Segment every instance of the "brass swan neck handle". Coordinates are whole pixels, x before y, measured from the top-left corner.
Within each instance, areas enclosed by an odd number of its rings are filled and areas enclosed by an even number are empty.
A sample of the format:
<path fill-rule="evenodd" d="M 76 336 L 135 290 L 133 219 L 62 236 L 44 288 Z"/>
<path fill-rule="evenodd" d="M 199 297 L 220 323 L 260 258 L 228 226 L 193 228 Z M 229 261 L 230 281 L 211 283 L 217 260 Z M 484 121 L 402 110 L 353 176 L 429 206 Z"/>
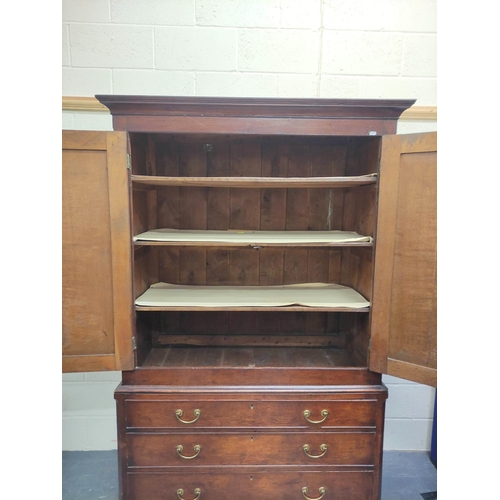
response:
<path fill-rule="evenodd" d="M 321 444 L 319 449 L 323 452 L 318 455 L 311 455 L 309 452 L 310 448 L 310 444 L 304 444 L 303 446 L 303 450 L 306 455 L 311 458 L 317 459 L 323 457 L 327 451 L 328 448 L 326 444 Z"/>
<path fill-rule="evenodd" d="M 195 409 L 193 413 L 195 417 L 193 420 L 188 421 L 181 418 L 183 415 L 183 411 L 182 409 L 179 409 L 175 410 L 175 415 L 178 421 L 184 424 L 191 424 L 196 422 L 199 418 L 201 414 L 201 410 L 199 409 Z"/>
<path fill-rule="evenodd" d="M 326 409 L 321 410 L 321 414 L 323 418 L 320 420 L 312 420 L 309 418 L 311 415 L 311 411 L 307 409 L 305 410 L 304 410 L 303 414 L 306 420 L 310 423 L 315 424 L 319 424 L 324 422 L 328 416 L 330 412 Z"/>
<path fill-rule="evenodd" d="M 180 487 L 177 491 L 177 496 L 179 500 L 186 500 L 183 498 L 184 492 L 185 491 L 181 488 Z M 196 488 L 194 491 L 195 496 L 196 495 L 193 500 L 197 500 L 200 498 L 201 494 L 201 490 L 200 488 Z"/>
<path fill-rule="evenodd" d="M 193 448 L 195 452 L 195 454 L 191 456 L 186 456 L 182 454 L 183 450 L 183 446 L 181 445 L 177 445 L 176 450 L 178 455 L 182 458 L 188 460 L 194 459 L 195 458 L 200 454 L 201 450 L 201 446 L 196 444 Z"/>
<path fill-rule="evenodd" d="M 303 487 L 302 490 L 301 489 L 303 495 L 306 500 L 321 500 L 325 494 L 326 493 L 326 489 L 327 488 L 323 487 L 318 488 L 318 493 L 319 491 L 320 495 L 319 497 L 314 498 L 307 496 L 308 490 L 308 488 L 307 487 Z"/>

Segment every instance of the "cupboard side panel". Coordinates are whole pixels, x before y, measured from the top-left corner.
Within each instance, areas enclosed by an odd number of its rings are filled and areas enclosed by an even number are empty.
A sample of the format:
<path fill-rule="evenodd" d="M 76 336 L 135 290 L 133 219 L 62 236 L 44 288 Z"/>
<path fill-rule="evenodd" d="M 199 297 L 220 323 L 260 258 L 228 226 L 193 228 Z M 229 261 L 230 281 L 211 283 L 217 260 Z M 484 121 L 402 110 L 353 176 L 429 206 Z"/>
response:
<path fill-rule="evenodd" d="M 355 231 L 359 234 L 366 236 L 374 236 L 376 224 L 376 211 L 377 191 L 375 186 L 364 186 L 354 189 L 347 189 L 344 196 L 344 212 L 343 216 L 342 229 L 348 231 Z"/>
<path fill-rule="evenodd" d="M 353 288 L 370 301 L 372 297 L 373 256 L 372 248 L 345 248 L 341 250 L 341 275 L 340 284 Z"/>
<path fill-rule="evenodd" d="M 355 189 L 344 189 L 342 221 L 342 229 L 348 231 L 355 231 L 363 235 L 374 236 L 376 221 L 376 198 L 377 192 L 375 186 L 366 186 Z M 355 248 L 350 249 L 346 248 L 341 250 L 340 283 L 352 287 L 363 295 L 367 300 L 371 300 L 372 294 L 373 264 L 373 249 Z M 346 151 L 345 168 L 345 175 L 363 175 L 378 172 L 380 138 L 359 137 L 350 140 Z M 340 329 L 345 333 L 347 350 L 358 365 L 366 366 L 370 342 L 370 326 L 368 318 L 349 317 L 341 316 Z"/>
<path fill-rule="evenodd" d="M 353 176 L 373 174 L 378 172 L 381 142 L 382 137 L 359 137 L 351 140 L 348 149 L 346 167 L 346 175 Z"/>

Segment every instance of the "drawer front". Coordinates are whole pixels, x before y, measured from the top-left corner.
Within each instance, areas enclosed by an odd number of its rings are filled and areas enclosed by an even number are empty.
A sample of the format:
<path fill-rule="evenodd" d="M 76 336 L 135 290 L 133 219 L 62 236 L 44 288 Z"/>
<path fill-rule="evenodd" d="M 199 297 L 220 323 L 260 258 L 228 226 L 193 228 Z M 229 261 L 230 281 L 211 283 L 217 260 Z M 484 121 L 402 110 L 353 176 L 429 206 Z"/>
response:
<path fill-rule="evenodd" d="M 271 471 L 263 472 L 248 470 L 239 471 L 231 474 L 222 474 L 217 469 L 208 472 L 186 473 L 127 473 L 127 493 L 124 500 L 192 500 L 196 498 L 207 500 L 235 499 L 240 500 L 302 500 L 306 498 L 328 500 L 375 500 L 379 493 L 374 491 L 374 473 L 370 471 L 362 472 L 283 472 Z"/>
<path fill-rule="evenodd" d="M 263 401 L 193 400 L 187 401 L 135 400 L 126 400 L 126 420 L 128 429 L 167 428 L 179 429 L 226 428 L 245 428 L 252 427 L 269 428 L 292 427 L 310 429 L 336 427 L 372 427 L 376 426 L 377 406 L 377 399 L 341 400 L 317 400 L 285 401 Z"/>
<path fill-rule="evenodd" d="M 376 441 L 374 432 L 325 432 L 319 433 L 309 432 L 279 434 L 259 433 L 232 434 L 228 433 L 206 434 L 201 433 L 187 434 L 149 434 L 127 433 L 128 465 L 139 467 L 226 465 L 374 465 L 375 445 Z"/>

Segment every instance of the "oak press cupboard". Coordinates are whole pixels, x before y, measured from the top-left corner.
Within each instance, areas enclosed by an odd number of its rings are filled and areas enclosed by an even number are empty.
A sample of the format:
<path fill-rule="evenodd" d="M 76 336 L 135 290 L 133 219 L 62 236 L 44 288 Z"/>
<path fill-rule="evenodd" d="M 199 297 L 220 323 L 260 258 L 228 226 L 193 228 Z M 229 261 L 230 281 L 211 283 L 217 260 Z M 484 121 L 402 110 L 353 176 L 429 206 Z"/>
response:
<path fill-rule="evenodd" d="M 387 391 L 380 374 L 388 374 L 436 386 L 436 133 L 396 135 L 397 120 L 414 100 L 278 99 L 98 95 L 97 99 L 111 110 L 114 132 L 63 131 L 63 372 L 122 370 L 122 382 L 116 390 L 120 489 L 123 500 L 296 499 L 374 500 L 380 498 L 384 412 Z"/>

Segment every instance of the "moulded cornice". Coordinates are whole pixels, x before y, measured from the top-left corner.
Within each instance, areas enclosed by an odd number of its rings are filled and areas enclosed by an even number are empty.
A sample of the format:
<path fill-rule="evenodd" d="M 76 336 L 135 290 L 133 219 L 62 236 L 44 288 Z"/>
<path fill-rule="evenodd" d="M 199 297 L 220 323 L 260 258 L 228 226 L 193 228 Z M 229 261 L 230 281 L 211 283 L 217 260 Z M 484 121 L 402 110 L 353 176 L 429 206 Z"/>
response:
<path fill-rule="evenodd" d="M 62 96 L 62 111 L 79 111 L 102 112 L 109 112 L 109 109 L 98 101 L 95 97 L 85 96 Z M 426 121 L 437 121 L 437 106 L 413 106 L 402 113 L 400 120 L 411 121 L 423 120 Z"/>

